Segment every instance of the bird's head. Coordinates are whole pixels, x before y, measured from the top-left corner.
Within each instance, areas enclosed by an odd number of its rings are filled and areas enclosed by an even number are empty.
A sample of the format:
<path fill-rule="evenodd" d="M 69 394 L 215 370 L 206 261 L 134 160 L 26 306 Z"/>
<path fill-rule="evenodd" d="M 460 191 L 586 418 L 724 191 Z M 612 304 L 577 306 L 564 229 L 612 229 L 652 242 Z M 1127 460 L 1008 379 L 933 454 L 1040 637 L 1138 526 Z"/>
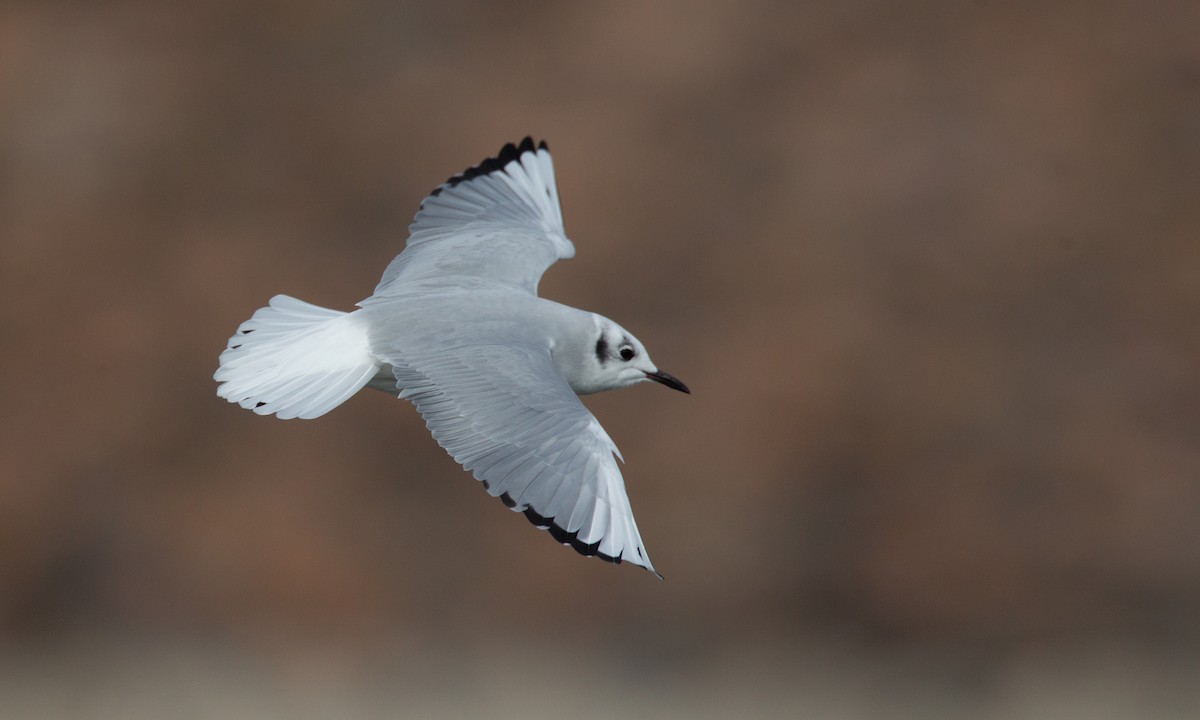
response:
<path fill-rule="evenodd" d="M 579 395 L 621 388 L 647 381 L 654 381 L 676 390 L 691 394 L 685 384 L 671 375 L 658 369 L 639 340 L 615 322 L 599 315 L 593 315 L 593 331 L 582 354 L 583 367 L 572 383 L 573 388 Z"/>

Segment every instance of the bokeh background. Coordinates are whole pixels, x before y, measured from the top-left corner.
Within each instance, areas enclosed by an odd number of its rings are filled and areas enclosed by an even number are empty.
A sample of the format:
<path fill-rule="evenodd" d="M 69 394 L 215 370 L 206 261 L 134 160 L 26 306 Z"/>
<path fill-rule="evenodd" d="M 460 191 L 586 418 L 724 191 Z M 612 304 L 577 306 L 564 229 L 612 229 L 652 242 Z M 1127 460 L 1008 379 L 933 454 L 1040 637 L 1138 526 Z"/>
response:
<path fill-rule="evenodd" d="M 1200 6 L 1193 2 L 670 2 L 648 3 L 325 2 L 85 3 L 10 0 L 0 5 L 0 710 L 3 718 L 754 717 L 1200 717 L 1200 684 Z M 645 386 L 586 400 L 625 453 L 627 485 L 650 553 L 666 579 L 576 556 L 489 497 L 437 447 L 408 403 L 368 392 L 312 423 L 261 418 L 215 398 L 216 357 L 237 325 L 279 291 L 343 310 L 369 294 L 425 194 L 447 177 L 529 133 L 550 142 L 575 257 L 546 274 L 542 295 L 612 316 L 646 341 L 658 364 L 691 384 L 692 397 Z"/>

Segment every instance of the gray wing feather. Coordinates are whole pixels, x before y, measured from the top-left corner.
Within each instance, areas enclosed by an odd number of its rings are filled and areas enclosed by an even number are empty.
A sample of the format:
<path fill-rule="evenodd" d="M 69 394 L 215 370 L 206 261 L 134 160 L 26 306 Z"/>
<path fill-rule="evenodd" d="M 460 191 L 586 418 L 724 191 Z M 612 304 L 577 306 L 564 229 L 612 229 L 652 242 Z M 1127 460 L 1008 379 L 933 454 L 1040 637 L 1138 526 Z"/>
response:
<path fill-rule="evenodd" d="M 614 454 L 616 446 L 558 373 L 547 351 L 523 346 L 487 345 L 421 357 L 391 359 L 401 396 L 414 403 L 437 442 L 514 511 L 524 512 L 535 525 L 550 530 L 556 539 L 586 555 L 597 555 L 614 562 L 627 561 L 655 572 L 642 543 Z"/>
<path fill-rule="evenodd" d="M 558 260 L 574 257 L 574 246 L 565 235 L 551 157 L 544 143 L 536 147 L 528 137 L 519 146 L 507 145 L 497 156 L 450 179 L 424 200 L 412 223 L 405 250 L 390 263 L 375 290 L 376 297 L 395 294 L 414 281 L 452 277 L 477 277 L 501 282 L 534 294 L 543 271 Z"/>

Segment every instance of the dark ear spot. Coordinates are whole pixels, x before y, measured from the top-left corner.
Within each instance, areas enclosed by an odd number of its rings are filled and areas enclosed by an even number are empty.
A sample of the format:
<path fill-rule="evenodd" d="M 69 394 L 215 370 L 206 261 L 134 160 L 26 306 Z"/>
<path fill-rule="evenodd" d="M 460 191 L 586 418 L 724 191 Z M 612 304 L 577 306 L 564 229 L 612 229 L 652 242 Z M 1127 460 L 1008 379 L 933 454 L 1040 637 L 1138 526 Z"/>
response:
<path fill-rule="evenodd" d="M 608 344 L 602 335 L 598 340 L 596 344 L 595 350 L 597 358 L 602 365 L 608 360 Z"/>

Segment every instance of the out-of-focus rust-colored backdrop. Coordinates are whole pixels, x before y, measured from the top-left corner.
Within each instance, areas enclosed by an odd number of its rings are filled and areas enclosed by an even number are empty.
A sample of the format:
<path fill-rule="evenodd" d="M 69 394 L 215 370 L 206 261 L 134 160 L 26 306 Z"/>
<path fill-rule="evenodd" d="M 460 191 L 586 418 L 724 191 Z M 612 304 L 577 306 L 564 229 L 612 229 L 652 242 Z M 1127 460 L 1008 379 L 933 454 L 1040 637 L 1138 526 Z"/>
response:
<path fill-rule="evenodd" d="M 802 3 L 128 3 L 7 2 L 0 11 L 0 703 L 4 717 L 381 717 L 491 716 L 838 717 L 1197 717 L 1200 707 L 1200 407 L 1200 6 L 1189 2 L 863 2 Z M 228 335 L 275 292 L 346 310 L 371 291 L 423 196 L 443 179 L 527 134 L 546 138 L 554 152 L 566 222 L 579 254 L 546 274 L 542 295 L 611 316 L 643 338 L 658 363 L 692 385 L 691 398 L 647 385 L 586 400 L 624 452 L 626 481 L 648 549 L 666 579 L 576 556 L 489 497 L 437 447 L 408 403 L 368 391 L 312 423 L 261 418 L 218 400 L 211 374 Z"/>

